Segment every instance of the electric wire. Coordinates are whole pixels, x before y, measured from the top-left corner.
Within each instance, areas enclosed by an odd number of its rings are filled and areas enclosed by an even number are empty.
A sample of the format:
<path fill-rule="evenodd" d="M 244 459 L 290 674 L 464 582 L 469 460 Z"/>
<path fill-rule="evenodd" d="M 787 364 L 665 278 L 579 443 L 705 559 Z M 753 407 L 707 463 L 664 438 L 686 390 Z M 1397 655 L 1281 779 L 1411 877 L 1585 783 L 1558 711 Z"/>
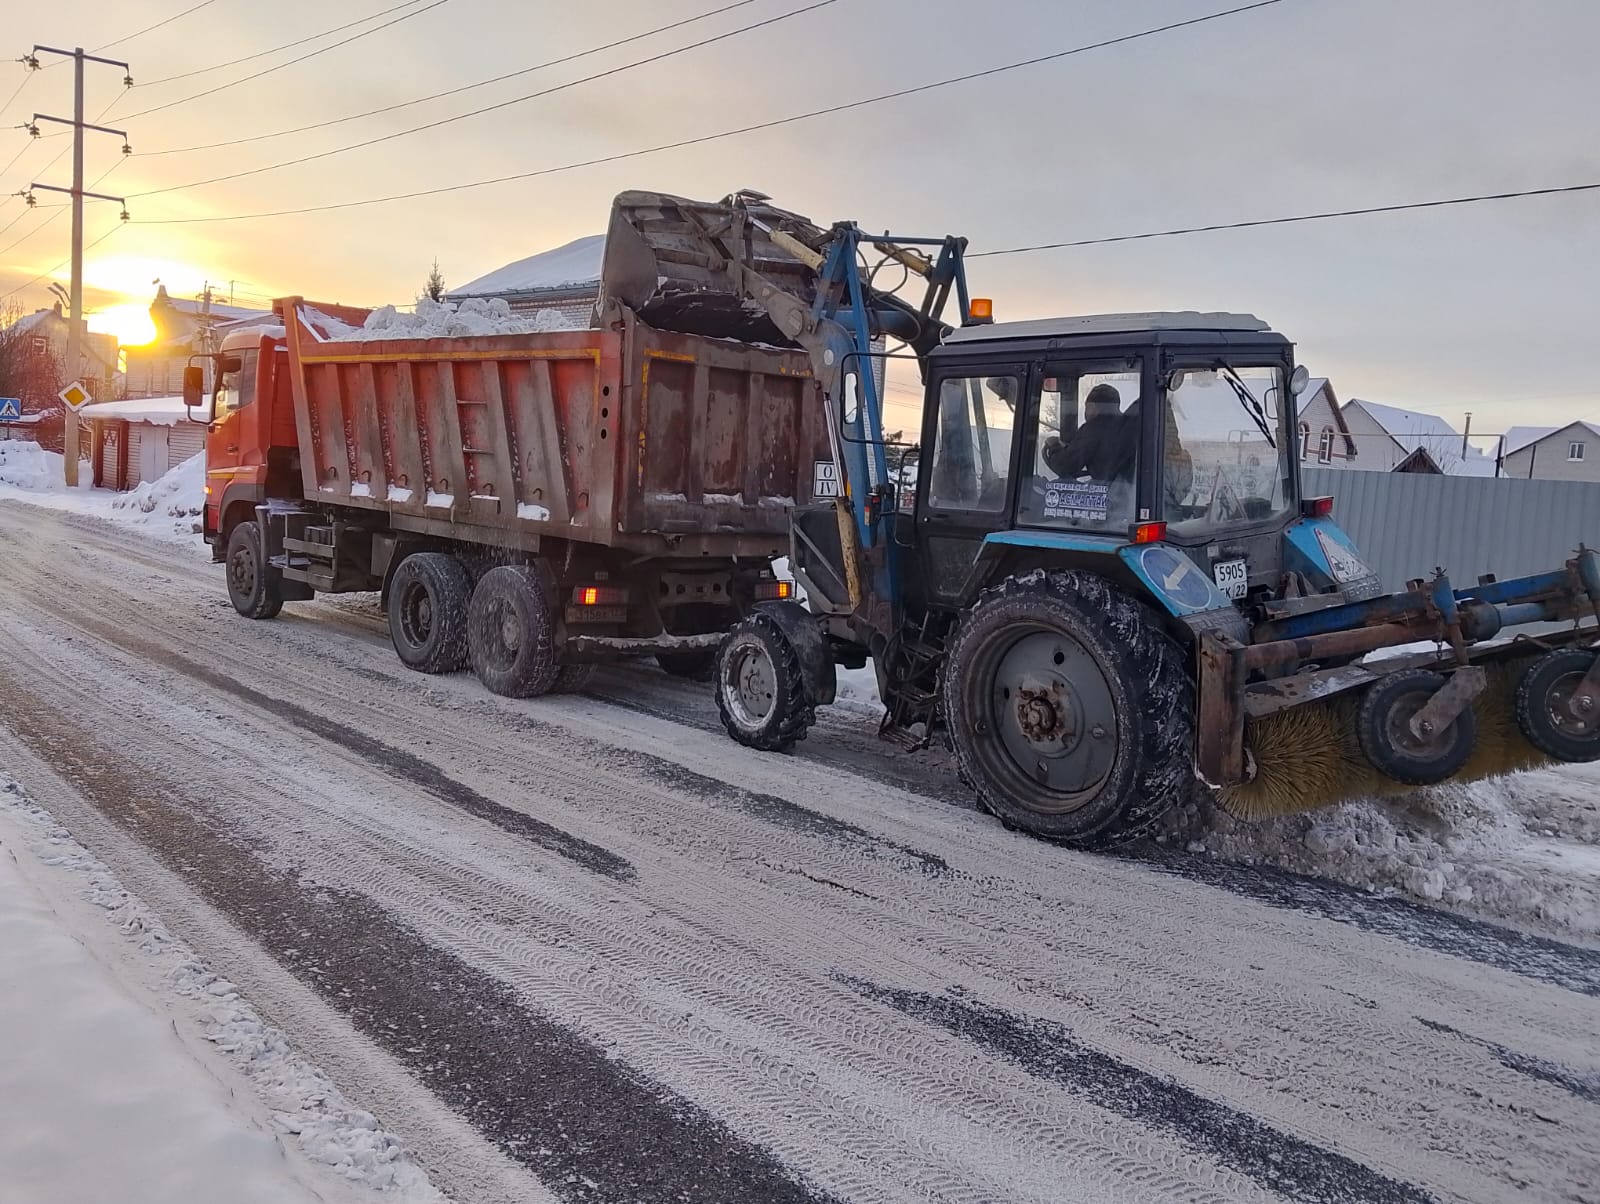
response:
<path fill-rule="evenodd" d="M 400 23 L 434 10 L 450 0 L 434 0 L 424 7 L 401 15 L 387 22 L 282 63 L 199 92 L 128 115 L 124 120 L 129 120 L 165 110 L 236 87 L 282 70 L 375 34 Z"/>
<path fill-rule="evenodd" d="M 1361 216 L 1433 209 L 1516 199 L 1600 191 L 1600 182 L 1593 182 L 1380 205 L 1260 219 L 1253 219 L 1119 235 L 1030 245 L 993 250 L 968 252 L 967 258 L 989 257 L 1148 240 L 1214 232 L 1283 225 Z"/>
<path fill-rule="evenodd" d="M 216 0 L 201 0 L 201 2 L 142 29 L 95 48 L 91 53 L 98 53 L 132 40 L 162 27 L 209 6 Z"/>
<path fill-rule="evenodd" d="M 0 301 L 6 300 L 54 274 L 71 263 L 71 256 L 46 271 L 41 273 L 6 293 L 0 295 Z M 119 221 L 98 238 L 84 247 L 84 254 L 99 246 L 121 229 L 125 223 Z"/>
<path fill-rule="evenodd" d="M 1285 0 L 1256 0 L 1256 2 L 1020 61 L 763 122 L 634 150 L 560 165 L 462 183 L 356 200 L 253 213 L 186 218 L 152 219 L 137 224 L 191 224 L 258 219 L 346 209 L 465 191 L 492 185 L 547 176 L 710 143 L 853 110 L 899 98 L 916 95 L 1049 62 L 1276 5 Z"/>
<path fill-rule="evenodd" d="M 759 0 L 735 0 L 719 7 L 633 35 L 504 74 L 436 93 L 358 113 L 301 126 L 213 143 L 140 152 L 143 158 L 218 149 L 268 140 L 308 132 L 400 110 L 488 86 L 600 53 L 711 18 L 754 3 Z"/>
<path fill-rule="evenodd" d="M 155 196 L 252 176 L 320 160 L 438 128 L 620 74 L 770 26 L 836 4 L 840 0 L 815 0 L 807 5 L 741 27 L 580 78 L 454 116 L 293 159 L 196 181 L 135 193 L 135 197 Z"/>

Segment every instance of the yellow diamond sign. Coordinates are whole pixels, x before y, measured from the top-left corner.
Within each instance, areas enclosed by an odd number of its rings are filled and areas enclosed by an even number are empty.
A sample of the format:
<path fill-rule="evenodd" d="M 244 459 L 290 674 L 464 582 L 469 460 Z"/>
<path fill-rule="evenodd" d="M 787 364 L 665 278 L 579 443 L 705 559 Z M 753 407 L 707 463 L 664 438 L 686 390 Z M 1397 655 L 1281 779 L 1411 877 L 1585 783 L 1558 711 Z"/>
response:
<path fill-rule="evenodd" d="M 81 383 L 75 382 L 65 387 L 59 392 L 58 397 L 69 407 L 76 410 L 92 399 L 90 394 L 84 388 Z"/>

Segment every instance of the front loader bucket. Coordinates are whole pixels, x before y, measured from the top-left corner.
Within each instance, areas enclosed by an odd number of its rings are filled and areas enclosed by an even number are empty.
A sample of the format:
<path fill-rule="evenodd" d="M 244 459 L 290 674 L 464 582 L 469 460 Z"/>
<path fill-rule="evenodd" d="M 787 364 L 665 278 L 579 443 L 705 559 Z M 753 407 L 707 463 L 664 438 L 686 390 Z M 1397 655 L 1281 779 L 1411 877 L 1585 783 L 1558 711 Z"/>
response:
<path fill-rule="evenodd" d="M 790 345 L 763 308 L 748 301 L 729 265 L 740 263 L 785 292 L 809 304 L 816 294 L 816 271 L 772 239 L 773 232 L 791 236 L 808 245 L 819 245 L 826 234 L 806 219 L 771 206 L 758 194 L 737 194 L 720 202 L 698 202 L 654 192 L 624 192 L 615 199 L 604 249 L 597 317 L 603 324 L 612 302 L 620 302 L 656 329 L 783 346 Z"/>

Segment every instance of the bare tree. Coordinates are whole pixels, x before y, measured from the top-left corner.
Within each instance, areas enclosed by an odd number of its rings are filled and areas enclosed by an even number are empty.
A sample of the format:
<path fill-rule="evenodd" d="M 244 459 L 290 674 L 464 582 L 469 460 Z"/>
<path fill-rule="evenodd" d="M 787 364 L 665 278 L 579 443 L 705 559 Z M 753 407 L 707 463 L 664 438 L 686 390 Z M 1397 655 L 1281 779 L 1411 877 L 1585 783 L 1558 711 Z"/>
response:
<path fill-rule="evenodd" d="M 13 303 L 0 309 L 0 397 L 21 398 L 23 414 L 40 415 L 35 430 L 39 443 L 59 450 L 62 438 L 63 416 L 57 394 L 61 381 L 61 367 L 48 338 L 21 323 L 22 313 Z"/>

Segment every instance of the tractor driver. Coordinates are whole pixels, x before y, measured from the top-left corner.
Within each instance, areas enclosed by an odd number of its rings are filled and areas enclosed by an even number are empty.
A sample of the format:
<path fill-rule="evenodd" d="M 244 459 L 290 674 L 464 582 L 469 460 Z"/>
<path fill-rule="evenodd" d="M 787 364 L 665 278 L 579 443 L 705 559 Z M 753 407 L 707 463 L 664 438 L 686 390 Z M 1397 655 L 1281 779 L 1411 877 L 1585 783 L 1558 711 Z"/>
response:
<path fill-rule="evenodd" d="M 1073 479 L 1086 475 L 1097 481 L 1132 480 L 1138 439 L 1139 416 L 1137 400 L 1126 414 L 1122 412 L 1120 392 L 1108 382 L 1092 387 L 1085 399 L 1083 421 L 1065 442 L 1053 435 L 1043 444 L 1042 455 L 1046 466 L 1061 479 Z"/>

